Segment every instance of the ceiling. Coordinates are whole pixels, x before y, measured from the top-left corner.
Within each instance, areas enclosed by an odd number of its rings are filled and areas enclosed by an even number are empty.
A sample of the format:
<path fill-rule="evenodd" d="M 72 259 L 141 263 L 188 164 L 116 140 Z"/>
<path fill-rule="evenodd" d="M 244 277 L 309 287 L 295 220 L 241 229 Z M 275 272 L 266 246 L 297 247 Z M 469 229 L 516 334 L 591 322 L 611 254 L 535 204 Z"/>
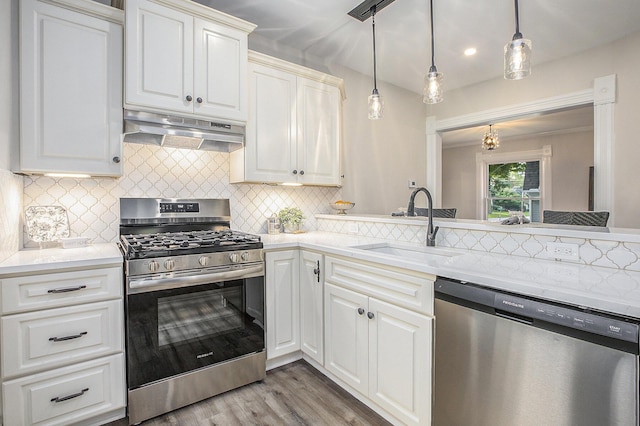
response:
<path fill-rule="evenodd" d="M 548 135 L 579 131 L 593 131 L 594 119 L 593 105 L 579 107 L 565 110 L 533 115 L 506 122 L 493 122 L 493 129 L 497 131 L 501 141 L 511 140 L 525 137 Z M 483 125 L 445 132 L 441 135 L 443 148 L 451 148 L 476 144 L 480 146 L 482 138 L 488 129 L 488 125 Z"/>
<path fill-rule="evenodd" d="M 346 14 L 362 0 L 195 0 L 200 3 L 257 24 L 256 34 L 279 45 L 295 48 L 311 58 L 319 58 L 326 64 L 340 64 L 367 75 L 372 75 L 372 49 L 371 18 L 362 23 Z M 515 29 L 514 5 L 511 0 L 464 1 L 460 0 L 434 0 L 435 62 L 438 69 L 445 77 L 445 91 L 503 76 L 503 47 L 512 37 Z M 537 0 L 533 1 L 520 1 L 520 32 L 533 43 L 532 73 L 538 64 L 554 60 L 610 42 L 640 30 L 640 0 Z M 425 0 L 397 0 L 376 14 L 376 46 L 378 62 L 378 78 L 417 93 L 421 93 L 424 75 L 430 64 L 429 3 Z M 475 47 L 478 54 L 466 58 L 462 52 L 469 47 Z"/>

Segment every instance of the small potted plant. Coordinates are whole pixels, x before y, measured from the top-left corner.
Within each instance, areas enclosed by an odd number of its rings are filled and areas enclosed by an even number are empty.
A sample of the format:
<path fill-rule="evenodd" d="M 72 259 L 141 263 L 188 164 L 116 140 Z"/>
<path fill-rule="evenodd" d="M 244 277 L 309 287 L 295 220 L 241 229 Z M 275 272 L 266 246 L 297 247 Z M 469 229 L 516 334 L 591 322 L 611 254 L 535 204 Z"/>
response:
<path fill-rule="evenodd" d="M 285 208 L 279 211 L 278 216 L 283 227 L 285 232 L 290 233 L 294 233 L 299 232 L 301 224 L 305 218 L 302 210 L 296 207 L 290 208 Z"/>

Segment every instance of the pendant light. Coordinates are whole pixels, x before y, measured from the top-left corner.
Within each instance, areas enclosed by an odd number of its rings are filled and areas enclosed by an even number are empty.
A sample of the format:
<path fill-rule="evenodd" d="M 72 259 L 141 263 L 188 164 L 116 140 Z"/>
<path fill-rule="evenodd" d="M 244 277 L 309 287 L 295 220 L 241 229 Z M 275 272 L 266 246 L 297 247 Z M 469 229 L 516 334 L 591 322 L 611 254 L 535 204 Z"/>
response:
<path fill-rule="evenodd" d="M 499 148 L 500 142 L 499 144 L 499 139 L 497 131 L 493 130 L 492 125 L 493 124 L 489 124 L 489 130 L 485 134 L 482 141 L 482 149 L 490 151 Z"/>
<path fill-rule="evenodd" d="M 515 33 L 510 42 L 505 45 L 504 50 L 504 78 L 510 80 L 519 80 L 531 75 L 531 55 L 532 45 L 531 40 L 523 38 L 519 30 L 519 19 L 518 0 L 514 0 L 515 6 L 515 18 L 516 24 Z"/>
<path fill-rule="evenodd" d="M 368 98 L 368 119 L 374 120 L 382 118 L 384 105 L 382 97 L 379 94 L 377 87 L 376 53 L 375 40 L 375 21 L 376 5 L 373 5 L 371 9 L 373 42 L 373 75 L 374 87 L 372 93 Z"/>
<path fill-rule="evenodd" d="M 423 93 L 423 102 L 427 104 L 435 104 L 443 101 L 443 74 L 437 71 L 434 59 L 434 36 L 433 13 L 433 0 L 430 0 L 430 17 L 431 39 L 431 65 L 427 74 L 425 75 Z"/>

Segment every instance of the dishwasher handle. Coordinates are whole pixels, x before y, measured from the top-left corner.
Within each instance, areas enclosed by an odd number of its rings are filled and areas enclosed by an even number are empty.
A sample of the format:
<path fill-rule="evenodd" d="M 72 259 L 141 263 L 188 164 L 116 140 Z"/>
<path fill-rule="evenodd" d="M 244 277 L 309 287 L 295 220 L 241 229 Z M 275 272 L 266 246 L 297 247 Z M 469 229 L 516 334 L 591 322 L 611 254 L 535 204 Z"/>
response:
<path fill-rule="evenodd" d="M 495 309 L 495 315 L 502 318 L 518 322 L 524 324 L 529 325 L 533 325 L 534 320 L 532 318 L 497 309 Z"/>

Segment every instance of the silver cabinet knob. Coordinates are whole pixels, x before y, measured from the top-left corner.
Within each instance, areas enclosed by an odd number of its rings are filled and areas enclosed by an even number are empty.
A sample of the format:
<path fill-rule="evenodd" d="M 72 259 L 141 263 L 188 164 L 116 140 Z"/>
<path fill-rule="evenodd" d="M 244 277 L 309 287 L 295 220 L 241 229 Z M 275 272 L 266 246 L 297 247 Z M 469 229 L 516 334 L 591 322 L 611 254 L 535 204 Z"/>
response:
<path fill-rule="evenodd" d="M 298 172 L 298 171 L 294 169 L 292 172 L 295 176 Z"/>
<path fill-rule="evenodd" d="M 166 270 L 173 270 L 175 267 L 175 261 L 171 259 L 167 259 L 164 263 L 164 266 Z"/>
<path fill-rule="evenodd" d="M 373 319 L 374 317 L 374 313 L 370 312 L 369 313 L 368 311 L 367 316 L 369 319 Z"/>
<path fill-rule="evenodd" d="M 201 104 L 203 102 L 203 98 L 199 97 L 196 99 L 197 103 Z"/>
<path fill-rule="evenodd" d="M 209 258 L 205 256 L 201 256 L 198 261 L 200 265 L 204 267 L 208 265 L 209 261 Z"/>
<path fill-rule="evenodd" d="M 159 267 L 159 266 L 158 262 L 154 260 L 155 261 L 150 261 L 148 265 L 148 268 L 150 272 L 154 272 L 158 271 Z"/>
<path fill-rule="evenodd" d="M 300 172 L 300 175 L 304 175 L 304 171 L 302 169 Z"/>
<path fill-rule="evenodd" d="M 249 258 L 249 254 L 248 252 L 244 252 L 241 254 L 241 258 L 243 261 L 247 261 Z"/>
<path fill-rule="evenodd" d="M 363 308 L 358 308 L 357 312 L 358 312 L 359 315 L 363 315 L 365 311 Z"/>
<path fill-rule="evenodd" d="M 233 263 L 238 263 L 239 261 L 239 257 L 237 253 L 233 253 L 229 254 L 229 260 Z"/>
<path fill-rule="evenodd" d="M 190 102 L 194 99 L 192 97 L 191 95 L 187 95 L 186 98 L 187 101 Z"/>
<path fill-rule="evenodd" d="M 117 164 L 120 163 L 121 160 L 119 156 L 114 156 L 112 159 L 113 162 Z"/>

